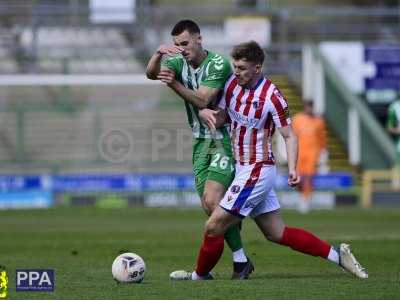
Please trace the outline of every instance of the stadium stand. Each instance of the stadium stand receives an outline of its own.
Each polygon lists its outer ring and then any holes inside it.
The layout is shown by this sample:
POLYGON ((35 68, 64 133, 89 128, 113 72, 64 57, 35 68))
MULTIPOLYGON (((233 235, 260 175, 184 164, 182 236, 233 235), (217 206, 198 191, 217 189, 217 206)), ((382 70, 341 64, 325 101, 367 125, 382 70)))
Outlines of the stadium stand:
MULTIPOLYGON (((95 28, 63 27, 53 26, 51 27, 40 27, 37 32, 37 71, 41 73, 72 73, 76 74, 87 73, 109 73, 110 71, 120 73, 138 73, 143 71, 143 67, 135 58, 134 49, 129 45, 122 32, 117 28, 95 28)), ((23 48, 28 48, 33 38, 33 33, 30 28, 25 28, 21 35, 21 44, 23 48)))

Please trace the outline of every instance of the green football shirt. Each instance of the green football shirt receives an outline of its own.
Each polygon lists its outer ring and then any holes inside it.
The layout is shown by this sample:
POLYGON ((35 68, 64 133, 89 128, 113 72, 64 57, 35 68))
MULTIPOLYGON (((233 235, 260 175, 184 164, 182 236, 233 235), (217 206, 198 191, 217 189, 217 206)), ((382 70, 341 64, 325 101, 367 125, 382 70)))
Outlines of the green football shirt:
MULTIPOLYGON (((221 55, 208 51, 208 54, 199 67, 195 69, 187 63, 182 55, 178 55, 170 57, 163 61, 163 65, 174 71, 176 75, 176 79, 180 81, 186 88, 196 91, 201 85, 209 87, 223 90, 226 81, 232 72, 231 66, 228 60, 221 55)), ((203 124, 199 116, 199 109, 185 100, 185 105, 189 124, 192 129, 193 137, 196 138, 211 138, 213 137, 208 127, 203 124)), ((220 127, 216 133, 215 138, 221 139, 228 134, 226 127, 220 127)), ((211 104, 209 108, 214 108, 216 104, 211 104)))
MULTIPOLYGON (((388 111, 387 125, 391 127, 399 127, 400 125, 400 100, 397 100, 390 104, 388 111)), ((397 137, 396 144, 396 150, 398 158, 399 163, 400 161, 400 137, 397 137)))

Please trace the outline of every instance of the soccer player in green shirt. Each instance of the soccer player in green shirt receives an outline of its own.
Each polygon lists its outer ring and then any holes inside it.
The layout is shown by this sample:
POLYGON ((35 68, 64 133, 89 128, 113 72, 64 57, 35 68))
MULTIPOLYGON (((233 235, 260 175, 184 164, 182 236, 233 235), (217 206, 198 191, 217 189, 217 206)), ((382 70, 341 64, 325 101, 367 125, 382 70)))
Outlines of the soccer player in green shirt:
POLYGON ((400 98, 390 104, 388 108, 387 127, 389 133, 393 135, 396 139, 396 163, 393 169, 392 183, 395 188, 400 188, 400 98))
MULTIPOLYGON (((207 50, 202 47, 202 38, 198 25, 191 20, 181 20, 174 27, 171 32, 174 45, 161 45, 150 59, 147 66, 146 74, 149 79, 160 80, 177 93, 184 101, 188 119, 193 135, 193 154, 192 158, 196 189, 201 199, 201 204, 208 216, 220 202, 234 177, 234 163, 229 134, 228 127, 224 126, 213 132, 199 119, 199 110, 206 108, 215 108, 220 94, 223 90, 226 81, 232 72, 230 64, 227 59, 216 53, 207 50)), ((225 235, 225 239, 233 254, 233 272, 232 279, 247 279, 249 275, 254 269, 253 265, 244 252, 240 235, 239 225, 229 229, 225 235)))

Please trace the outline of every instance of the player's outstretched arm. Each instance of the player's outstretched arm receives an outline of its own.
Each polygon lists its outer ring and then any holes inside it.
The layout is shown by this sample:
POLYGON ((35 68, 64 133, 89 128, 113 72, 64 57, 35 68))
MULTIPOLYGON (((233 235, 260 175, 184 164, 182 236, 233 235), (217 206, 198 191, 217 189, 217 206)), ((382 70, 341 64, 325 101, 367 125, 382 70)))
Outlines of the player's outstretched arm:
POLYGON ((160 71, 157 77, 160 80, 165 83, 181 97, 185 101, 189 102, 195 106, 200 109, 206 108, 208 104, 213 102, 217 99, 220 89, 214 88, 209 87, 201 85, 196 92, 185 87, 184 85, 175 78, 175 74, 172 70, 166 69, 160 71))
POLYGON ((146 73, 147 78, 154 80, 155 80, 159 79, 157 77, 160 72, 161 68, 161 62, 163 55, 174 54, 178 54, 182 52, 183 50, 182 48, 174 45, 162 45, 158 47, 156 51, 152 56, 147 64, 146 73))
POLYGON ((227 117, 227 114, 225 110, 221 109, 214 110, 208 109, 202 109, 199 113, 200 118, 201 118, 206 125, 214 132, 216 131, 216 128, 218 128, 223 125, 226 121, 227 117))
POLYGON ((171 86, 172 89, 186 101, 190 102, 198 108, 201 109, 207 108, 210 103, 215 103, 219 94, 220 89, 203 86, 200 86, 197 91, 195 91, 188 89, 184 86, 178 81, 175 81, 175 85, 171 86))
POLYGON ((297 170, 298 147, 298 142, 297 137, 292 128, 291 125, 286 126, 277 128, 285 141, 287 156, 289 176, 288 181, 289 186, 293 187, 297 186, 300 182, 300 178, 297 173, 296 168, 297 170))

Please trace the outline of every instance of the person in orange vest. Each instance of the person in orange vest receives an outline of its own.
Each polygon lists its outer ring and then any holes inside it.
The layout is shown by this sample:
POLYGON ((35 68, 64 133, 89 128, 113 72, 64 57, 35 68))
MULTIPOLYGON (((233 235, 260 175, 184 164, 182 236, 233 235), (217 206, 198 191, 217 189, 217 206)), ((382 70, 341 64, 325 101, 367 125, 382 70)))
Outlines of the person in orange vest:
POLYGON ((301 177, 301 182, 299 186, 302 196, 298 204, 299 211, 306 214, 310 209, 310 205, 313 192, 313 177, 317 171, 317 167, 321 154, 326 153, 326 130, 323 118, 314 114, 313 106, 313 102, 309 101, 305 101, 304 106, 304 110, 294 116, 292 125, 299 141, 298 172, 301 177))

